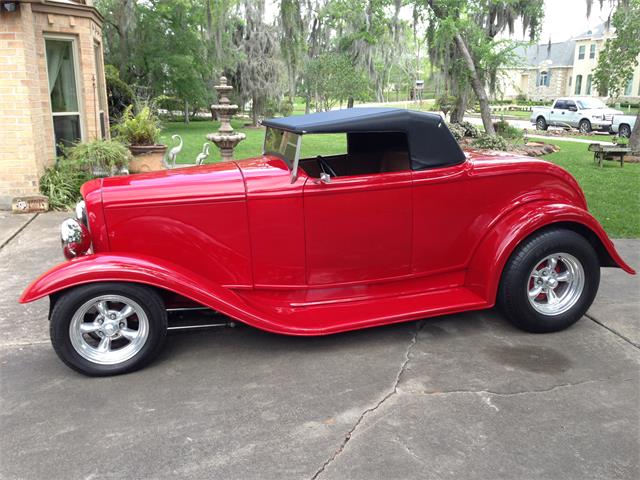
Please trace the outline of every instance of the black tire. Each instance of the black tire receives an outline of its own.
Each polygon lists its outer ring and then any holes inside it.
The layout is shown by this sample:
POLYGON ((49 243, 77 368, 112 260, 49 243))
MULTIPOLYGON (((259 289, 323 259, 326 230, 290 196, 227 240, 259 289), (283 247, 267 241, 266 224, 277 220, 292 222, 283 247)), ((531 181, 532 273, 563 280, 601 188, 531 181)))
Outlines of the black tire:
POLYGON ((592 127, 590 121, 587 119, 582 119, 579 123, 579 131, 582 133, 589 133, 592 131, 592 127))
POLYGON ((536 120, 536 129, 541 131, 545 131, 548 129, 548 125, 544 117, 543 116, 539 116, 536 120))
POLYGON ((50 315, 50 337, 55 352, 66 365, 77 371, 90 376, 106 376, 126 373, 139 369, 151 361, 159 352, 165 340, 167 329, 167 314, 162 300, 156 291, 149 287, 137 284, 108 282, 100 282, 77 287, 65 292, 58 297, 50 315), (79 354, 71 340, 70 326, 75 313, 88 302, 103 295, 116 295, 131 300, 141 307, 148 321, 148 332, 144 341, 135 355, 119 363, 111 364, 103 364, 94 362, 79 354))
POLYGON ((619 136, 629 138, 631 135, 631 129, 629 125, 625 124, 621 124, 619 127, 619 136))
POLYGON ((558 331, 568 328, 584 315, 594 300, 599 286, 600 276, 600 266, 598 257, 590 243, 581 235, 571 230, 560 228, 550 228, 534 234, 522 242, 510 257, 504 269, 498 295, 498 303, 511 323, 523 330, 533 333, 545 333, 558 331), (584 274, 584 285, 574 304, 566 311, 554 315, 541 313, 533 307, 528 296, 532 272, 546 257, 561 252, 571 255, 581 264, 584 274))

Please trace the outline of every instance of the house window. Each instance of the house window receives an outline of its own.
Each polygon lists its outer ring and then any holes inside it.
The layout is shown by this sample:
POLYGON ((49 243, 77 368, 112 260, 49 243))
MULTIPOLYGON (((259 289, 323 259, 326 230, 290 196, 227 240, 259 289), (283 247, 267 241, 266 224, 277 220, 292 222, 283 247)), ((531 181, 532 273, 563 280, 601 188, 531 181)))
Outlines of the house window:
POLYGON ((595 58, 596 50, 596 44, 591 44, 590 46, 590 50, 589 57, 590 59, 594 59, 595 58))
POLYGON ((575 87, 575 91, 573 92, 577 95, 579 95, 581 93, 582 75, 577 75, 576 78, 575 87))
POLYGON ((586 84, 586 95, 590 95, 591 94, 592 82, 592 76, 590 73, 587 77, 586 84))
POLYGON ((60 144, 67 146, 82 139, 80 112, 80 106, 77 85, 74 40, 61 38, 45 38, 48 80, 56 148, 56 154, 61 155, 60 144))
POLYGON ((97 100, 100 128, 101 139, 106 137, 106 120, 105 116, 106 108, 105 89, 103 69, 101 54, 101 48, 100 44, 96 42, 94 45, 94 58, 95 62, 97 79, 96 83, 97 93, 97 100))
POLYGON ((581 60, 585 58, 586 45, 580 45, 579 48, 578 59, 581 60))
POLYGON ((624 92, 624 96, 630 96, 632 91, 633 83, 633 78, 634 77, 630 78, 625 88, 624 92))
POLYGON ((550 74, 546 71, 541 71, 539 75, 539 80, 538 85, 541 86, 549 86, 549 80, 550 74))

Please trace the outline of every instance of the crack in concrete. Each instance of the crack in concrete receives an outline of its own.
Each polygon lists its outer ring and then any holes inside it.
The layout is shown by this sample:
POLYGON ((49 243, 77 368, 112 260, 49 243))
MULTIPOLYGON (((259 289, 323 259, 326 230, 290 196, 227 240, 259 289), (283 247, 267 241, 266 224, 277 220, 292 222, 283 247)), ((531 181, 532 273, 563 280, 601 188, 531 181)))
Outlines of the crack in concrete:
POLYGON ((638 349, 640 349, 640 345, 636 343, 619 332, 608 326, 603 323, 587 313, 585 317, 617 336, 626 342, 638 349))
POLYGON ((344 450, 355 432, 367 416, 377 410, 394 395, 398 393, 398 386, 410 360, 411 351, 417 342, 418 335, 425 323, 421 322, 417 324, 416 330, 411 339, 406 349, 403 361, 396 376, 393 386, 375 405, 364 410, 360 415, 355 423, 345 436, 340 445, 334 452, 312 476, 310 480, 316 480, 325 470, 344 450))
POLYGON ((0 250, 4 248, 6 246, 15 238, 30 224, 37 218, 39 214, 37 212, 7 239, 1 244, 0 245, 0 250))
POLYGON ((577 382, 569 382, 552 386, 546 389, 530 390, 525 390, 509 392, 503 392, 487 390, 466 390, 432 391, 401 391, 400 394, 409 395, 441 396, 445 396, 455 394, 473 394, 480 395, 484 394, 488 395, 506 397, 522 395, 548 393, 560 389, 578 386, 587 384, 611 381, 616 380, 620 382, 626 382, 636 380, 631 378, 621 379, 620 380, 613 378, 603 378, 599 379, 594 379, 577 382))

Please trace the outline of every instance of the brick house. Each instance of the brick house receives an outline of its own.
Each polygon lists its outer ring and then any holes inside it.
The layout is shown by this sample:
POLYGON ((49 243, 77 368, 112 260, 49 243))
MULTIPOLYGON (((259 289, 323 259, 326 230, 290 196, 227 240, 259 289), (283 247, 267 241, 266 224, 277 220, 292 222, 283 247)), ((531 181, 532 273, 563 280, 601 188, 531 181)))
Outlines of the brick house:
POLYGON ((0 208, 10 208, 13 197, 37 194, 39 178, 45 167, 54 164, 57 153, 56 145, 109 136, 108 115, 102 49, 102 18, 91 0, 0 0, 0 208))

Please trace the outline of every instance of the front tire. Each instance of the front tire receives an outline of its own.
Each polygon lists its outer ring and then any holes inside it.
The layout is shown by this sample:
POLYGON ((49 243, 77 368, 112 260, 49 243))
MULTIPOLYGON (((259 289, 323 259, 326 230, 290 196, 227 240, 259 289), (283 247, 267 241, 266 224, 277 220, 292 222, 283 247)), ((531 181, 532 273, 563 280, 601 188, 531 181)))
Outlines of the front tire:
POLYGON ((503 272, 498 297, 498 301, 510 322, 523 330, 534 333, 545 333, 559 331, 569 327, 584 315, 592 303, 598 290, 600 275, 600 267, 597 255, 590 243, 582 236, 573 231, 559 228, 552 228, 533 235, 524 241, 511 256, 503 272))
POLYGON ((58 298, 52 310, 50 321, 50 335, 53 347, 60 359, 67 365, 73 369, 90 376, 103 376, 127 373, 140 368, 149 362, 157 355, 166 337, 167 325, 167 315, 161 298, 156 291, 146 286, 136 284, 104 282, 80 286, 66 292, 58 298))
POLYGON ((582 133, 589 133, 592 131, 592 127, 590 121, 586 119, 584 119, 579 122, 579 131, 582 133))

